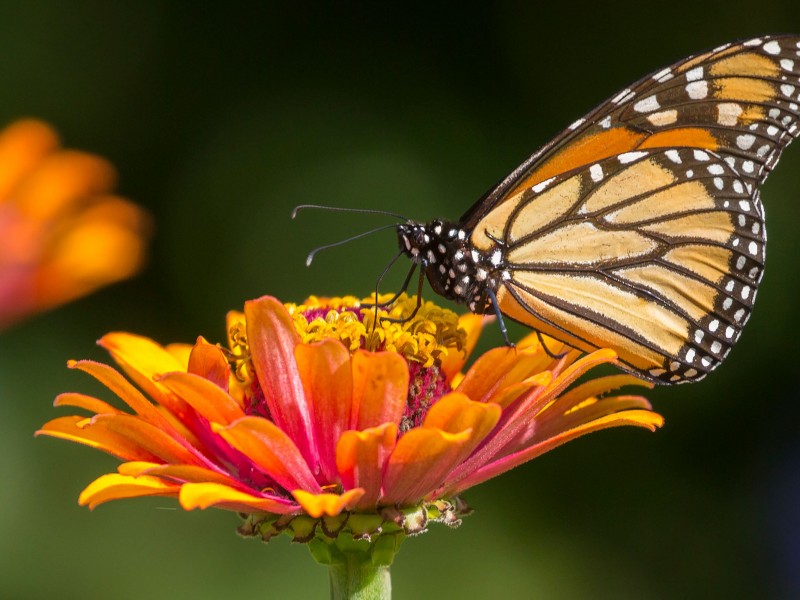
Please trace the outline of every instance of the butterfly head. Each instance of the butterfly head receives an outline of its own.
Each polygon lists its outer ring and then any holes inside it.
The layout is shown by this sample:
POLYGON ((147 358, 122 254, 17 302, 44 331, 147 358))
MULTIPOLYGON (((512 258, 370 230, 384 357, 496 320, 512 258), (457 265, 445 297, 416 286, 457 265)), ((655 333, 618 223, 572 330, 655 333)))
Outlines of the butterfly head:
POLYGON ((425 224, 411 222, 398 225, 397 230, 400 249, 414 262, 421 265, 434 291, 445 298, 461 303, 467 304, 471 311, 482 313, 488 306, 487 286, 495 288, 502 274, 498 257, 479 252, 472 246, 467 231, 455 223, 438 219, 425 224))

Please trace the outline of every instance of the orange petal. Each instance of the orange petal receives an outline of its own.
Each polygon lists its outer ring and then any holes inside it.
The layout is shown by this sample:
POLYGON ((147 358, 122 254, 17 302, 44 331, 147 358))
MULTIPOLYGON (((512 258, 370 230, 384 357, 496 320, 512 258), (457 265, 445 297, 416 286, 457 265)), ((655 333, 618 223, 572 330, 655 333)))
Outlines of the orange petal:
POLYGON ((284 514, 293 512, 297 510, 297 505, 286 500, 274 498, 266 498, 254 495, 217 483, 186 483, 181 486, 179 498, 180 505, 186 510, 192 510, 196 508, 204 509, 212 506, 237 512, 249 513, 254 512, 264 512, 278 514, 284 514))
POLYGON ((97 414, 111 413, 109 414, 121 414, 121 411, 108 403, 93 397, 77 393, 62 393, 57 396, 54 402, 54 406, 58 407, 67 406, 81 408, 97 414))
POLYGON ((48 155, 56 150, 59 146, 58 136, 52 128, 43 122, 31 119, 25 119, 14 122, 0 132, 0 204, 13 196, 13 192, 23 178, 33 171, 40 162, 48 155))
POLYGON ((457 494, 463 491, 535 458, 548 451, 576 438, 591 432, 617 426, 630 425, 642 427, 653 431, 663 425, 663 417, 649 410, 632 410, 612 414, 561 433, 500 460, 492 463, 472 473, 454 485, 442 491, 445 495, 457 494))
POLYGON ((133 476, 138 476, 143 474, 147 474, 146 471, 163 465, 158 463, 147 461, 127 461, 129 462, 120 463, 117 467, 117 472, 122 475, 133 476))
POLYGON ((247 416, 238 420, 227 427, 212 425, 212 429, 248 458, 286 490, 301 488, 316 492, 320 492, 320 487, 296 445, 278 426, 261 417, 247 416))
POLYGON ((194 347, 192 344, 176 343, 171 343, 164 346, 165 350, 176 359, 181 366, 181 370, 188 370, 188 366, 191 353, 194 347))
POLYGON ((455 376, 460 372, 469 357, 473 351, 482 332, 483 326, 495 318, 471 313, 460 315, 458 327, 465 330, 467 334, 465 345, 461 352, 451 349, 441 362, 440 370, 445 376, 447 381, 451 382, 455 376))
POLYGON ((191 351, 189 358, 187 372, 197 375, 212 382, 225 392, 229 391, 229 382, 231 373, 228 361, 221 349, 215 345, 210 344, 201 337, 191 351))
POLYGON ((398 354, 391 352, 369 352, 362 350, 357 350, 352 357, 353 383, 353 399, 350 429, 362 430, 388 423, 400 423, 406 403, 408 391, 409 374, 407 362, 398 354))
POLYGON ((185 404, 176 399, 153 380, 164 373, 176 371, 185 371, 185 365, 181 364, 174 356, 163 347, 147 337, 120 332, 104 335, 97 344, 106 349, 129 377, 150 396, 169 409, 173 414, 180 415, 186 408, 185 404))
POLYGON ((536 418, 537 426, 533 439, 541 440, 551 436, 612 414, 624 411, 641 409, 650 410, 651 406, 647 400, 640 396, 625 395, 598 399, 593 397, 584 400, 580 405, 572 407, 563 406, 557 411, 551 411, 550 406, 536 418))
POLYGON ((133 477, 114 473, 103 475, 94 481, 82 491, 79 497, 79 504, 93 509, 100 504, 112 500, 148 496, 159 496, 176 497, 180 488, 180 484, 172 484, 156 477, 133 477))
POLYGON ((349 428, 353 393, 350 360, 350 354, 340 341, 332 339, 326 339, 313 344, 299 344, 294 348, 298 371, 302 380, 306 399, 311 408, 311 413, 314 425, 314 433, 319 453, 320 465, 325 481, 335 482, 337 476, 335 455, 336 445, 343 431, 349 428))
POLYGON ((68 368, 73 369, 78 369, 91 375, 107 387, 121 399, 137 414, 151 424, 162 427, 168 426, 164 418, 146 398, 117 371, 107 365, 93 361, 82 360, 80 361, 68 361, 68 368))
POLYGON ((430 408, 421 427, 436 428, 449 433, 458 433, 472 428, 472 435, 479 441, 488 434, 498 421, 501 415, 501 407, 495 404, 490 404, 474 401, 463 394, 455 392, 444 396, 430 408))
POLYGON ((124 463, 118 466, 117 470, 120 474, 136 476, 145 475, 156 476, 166 479, 172 479, 179 483, 216 483, 240 489, 246 486, 232 477, 214 470, 194 465, 164 465, 142 461, 124 463))
POLYGON ((79 416, 67 416, 54 419, 43 425, 41 429, 35 432, 36 436, 43 435, 71 441, 104 451, 123 460, 146 461, 158 461, 157 457, 129 439, 94 423, 90 420, 79 416))
POLYGON ((296 364, 294 350, 299 341, 292 319, 284 306, 276 298, 265 296, 245 303, 247 338, 253 364, 271 416, 277 426, 292 439, 309 464, 317 464, 318 458, 313 433, 312 419, 296 364))
POLYGON ((503 412, 499 405, 491 403, 476 402, 471 400, 462 394, 456 392, 447 395, 442 398, 431 408, 426 416, 422 426, 436 428, 446 432, 455 434, 464 431, 470 431, 470 439, 462 448, 460 453, 453 461, 454 466, 447 475, 460 468, 456 465, 463 465, 463 461, 482 443, 498 423, 503 412))
POLYGON ((517 359, 517 352, 514 348, 500 347, 489 350, 481 355, 467 372, 456 390, 477 401, 486 401, 500 386, 501 381, 498 375, 507 372, 517 359))
POLYGON ((323 514, 332 517, 338 515, 344 510, 349 510, 353 508, 364 494, 364 490, 360 489, 353 489, 341 494, 325 493, 313 494, 303 490, 299 489, 292 491, 292 494, 306 513, 313 518, 320 518, 323 514))
POLYGON ((62 215, 93 196, 106 193, 115 185, 116 177, 115 170, 109 162, 97 156, 77 151, 65 150, 48 156, 38 164, 38 168, 27 177, 15 190, 16 203, 29 217, 40 220, 50 220, 62 215))
POLYGON ((123 415, 98 415, 92 419, 92 424, 96 427, 103 427, 126 438, 148 452, 159 458, 164 462, 175 464, 202 464, 203 459, 194 453, 164 431, 134 416, 121 414, 123 415))
POLYGON ((507 408, 524 394, 537 387, 544 387, 550 383, 552 379, 550 372, 546 371, 525 381, 507 386, 507 387, 497 390, 490 396, 489 402, 499 405, 504 409, 507 408))
POLYGON ((158 381, 195 409, 198 413, 208 421, 227 425, 244 416, 244 413, 237 402, 228 394, 216 384, 200 376, 183 372, 174 372, 163 375, 158 381))
POLYGON ((141 209, 133 204, 116 198, 112 200, 102 200, 99 209, 111 204, 119 205, 121 211, 134 212, 139 218, 140 223, 134 226, 118 222, 104 211, 90 210, 62 223, 62 227, 50 240, 47 253, 42 259, 36 281, 36 291, 39 302, 43 308, 48 308, 87 294, 101 286, 127 278, 136 273, 144 265, 149 220, 141 209))
POLYGON ((384 467, 397 441, 397 425, 393 423, 386 423, 383 425, 361 431, 347 431, 342 434, 336 449, 336 460, 338 472, 345 489, 360 488, 364 490, 364 494, 358 504, 359 508, 374 509, 381 494, 384 467))
POLYGON ((585 399, 591 397, 599 396, 613 390, 624 386, 633 385, 644 386, 642 387, 653 388, 654 384, 645 381, 629 374, 617 374, 593 379, 575 387, 560 396, 552 408, 564 410, 568 407, 576 405, 585 399))
POLYGON ((602 364, 610 363, 615 361, 617 357, 616 353, 612 350, 608 349, 601 349, 593 352, 582 357, 566 368, 555 378, 552 384, 548 388, 547 393, 553 395, 560 394, 566 387, 570 385, 579 377, 593 368, 602 364))
POLYGON ((400 438, 389 460, 384 479, 384 492, 381 502, 388 504, 409 505, 418 502, 436 489, 456 465, 464 447, 470 440, 472 434, 469 430, 453 434, 430 428, 417 428, 409 431, 400 438))

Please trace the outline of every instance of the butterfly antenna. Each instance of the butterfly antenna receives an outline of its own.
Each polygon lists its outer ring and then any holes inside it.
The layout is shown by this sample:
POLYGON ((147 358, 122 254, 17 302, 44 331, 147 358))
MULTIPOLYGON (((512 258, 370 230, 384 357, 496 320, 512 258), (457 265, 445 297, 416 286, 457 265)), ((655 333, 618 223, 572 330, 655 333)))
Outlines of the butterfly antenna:
POLYGON ((395 224, 381 226, 376 228, 333 243, 327 244, 313 249, 308 255, 306 261, 306 266, 310 266, 315 256, 319 251, 343 245, 356 240, 386 229, 395 228, 395 224))
POLYGON ((303 204, 295 207, 292 211, 291 218, 295 219, 298 213, 302 210, 311 209, 332 211, 337 212, 360 213, 380 215, 388 216, 402 220, 404 222, 411 221, 406 217, 392 212, 374 209, 338 207, 320 205, 308 204, 303 204))

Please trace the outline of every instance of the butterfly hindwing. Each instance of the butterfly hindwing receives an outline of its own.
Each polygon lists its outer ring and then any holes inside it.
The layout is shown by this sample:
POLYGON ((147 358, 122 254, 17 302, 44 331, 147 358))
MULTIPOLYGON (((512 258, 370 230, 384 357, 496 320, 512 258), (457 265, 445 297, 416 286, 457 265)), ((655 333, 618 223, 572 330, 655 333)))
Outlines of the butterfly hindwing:
POLYGON ((700 378, 724 358, 748 318, 763 265, 765 234, 761 205, 750 197, 740 176, 719 157, 702 150, 672 149, 628 152, 558 176, 516 204, 516 209, 495 224, 485 218, 487 240, 501 240, 506 276, 497 296, 501 310, 511 317, 586 351, 613 346, 629 368, 668 382, 700 378))

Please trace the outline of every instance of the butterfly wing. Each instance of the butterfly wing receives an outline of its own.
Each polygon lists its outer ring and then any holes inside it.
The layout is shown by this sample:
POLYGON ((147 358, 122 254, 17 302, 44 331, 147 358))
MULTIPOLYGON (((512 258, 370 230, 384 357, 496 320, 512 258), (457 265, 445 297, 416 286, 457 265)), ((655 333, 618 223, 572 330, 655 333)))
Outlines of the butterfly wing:
POLYGON ((747 320, 763 269, 765 229, 758 189, 798 130, 800 91, 800 36, 775 36, 727 45, 685 60, 640 80, 574 123, 489 192, 461 219, 474 247, 483 252, 503 251, 502 282, 496 294, 503 313, 582 350, 613 347, 630 370, 657 382, 670 383, 699 379, 724 359, 747 320))

